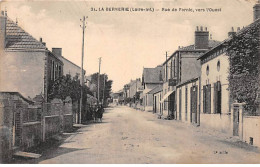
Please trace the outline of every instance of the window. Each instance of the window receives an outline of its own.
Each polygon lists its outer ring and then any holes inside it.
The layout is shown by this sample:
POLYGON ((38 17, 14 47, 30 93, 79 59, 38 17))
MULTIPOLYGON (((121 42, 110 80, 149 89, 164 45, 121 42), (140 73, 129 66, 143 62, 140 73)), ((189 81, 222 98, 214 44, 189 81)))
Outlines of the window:
POLYGON ((58 69, 59 77, 63 76, 62 75, 61 67, 60 64, 58 69))
POLYGON ((164 101, 164 110, 167 110, 167 103, 168 102, 164 101))
POLYGON ((173 72, 173 68, 172 70, 173 64, 173 62, 171 60, 170 73, 170 78, 174 77, 173 76, 172 74, 173 72))
POLYGON ((51 63, 52 61, 51 74, 51 80, 55 79, 54 78, 54 73, 55 69, 54 62, 52 59, 51 63))
POLYGON ((179 89, 179 120, 181 120, 182 116, 181 114, 182 110, 182 91, 183 90, 179 89))
POLYGON ((168 66, 167 64, 168 64, 166 61, 166 66, 165 70, 166 80, 168 80, 168 68, 167 70, 168 66))
POLYGON ((209 73, 209 65, 207 65, 206 70, 206 74, 208 77, 209 73))
POLYGON ((186 85, 185 90, 185 121, 187 121, 187 111, 188 97, 188 88, 186 85))
POLYGON ((220 61, 218 59, 217 66, 217 71, 220 71, 220 61))
POLYGON ((175 69, 175 60, 174 58, 173 65, 173 72, 174 78, 176 76, 175 69))
POLYGON ((203 87, 203 113, 207 113, 210 114, 211 112, 211 84, 209 84, 204 86, 203 87))

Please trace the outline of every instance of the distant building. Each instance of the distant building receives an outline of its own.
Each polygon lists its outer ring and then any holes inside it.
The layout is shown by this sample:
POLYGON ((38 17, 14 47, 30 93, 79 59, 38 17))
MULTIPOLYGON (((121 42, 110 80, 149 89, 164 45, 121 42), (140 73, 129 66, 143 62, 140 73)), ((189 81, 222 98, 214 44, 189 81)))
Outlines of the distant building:
POLYGON ((143 103, 143 110, 148 111, 152 111, 153 109, 153 95, 147 93, 156 87, 163 84, 163 70, 162 66, 158 66, 154 68, 144 68, 143 70, 142 79, 142 83, 143 87, 142 98, 141 96, 143 103))
POLYGON ((163 90, 163 86, 161 85, 159 85, 153 89, 146 94, 151 94, 153 97, 153 112, 159 115, 159 116, 163 115, 163 112, 162 103, 160 103, 161 100, 163 96, 162 94, 163 90))
POLYGON ((122 103, 123 99, 124 101, 123 94, 123 90, 120 90, 112 94, 113 102, 114 103, 118 103, 116 104, 121 103, 122 103))
POLYGON ((63 74, 63 64, 61 60, 55 55, 46 48, 45 44, 42 40, 38 41, 25 31, 9 18, 8 18, 6 13, 2 12, 0 18, 0 47, 1 57, 0 66, 1 70, 0 77, 1 75, 0 84, 0 91, 19 92, 26 97, 30 96, 32 98, 39 94, 43 94, 46 101, 47 99, 47 93, 49 84, 51 80, 54 80, 63 74))
POLYGON ((129 96, 132 100, 132 102, 133 102, 135 98, 138 91, 138 87, 139 89, 142 85, 141 79, 139 78, 135 80, 131 80, 131 82, 129 84, 129 96))

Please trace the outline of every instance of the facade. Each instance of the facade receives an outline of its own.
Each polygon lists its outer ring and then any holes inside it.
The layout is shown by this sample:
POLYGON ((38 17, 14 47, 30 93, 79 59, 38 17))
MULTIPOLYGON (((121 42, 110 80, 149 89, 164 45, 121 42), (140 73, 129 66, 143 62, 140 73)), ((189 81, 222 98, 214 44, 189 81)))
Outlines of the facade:
POLYGON ((143 110, 148 111, 152 111, 153 109, 153 94, 149 94, 147 93, 164 82, 162 81, 163 73, 162 69, 163 70, 162 66, 158 66, 154 68, 145 68, 143 69, 142 82, 143 89, 142 96, 142 104, 143 110))
MULTIPOLYGON (((230 32, 229 37, 220 44, 199 57, 202 65, 201 70, 201 99, 200 103, 201 103, 200 109, 201 111, 200 116, 201 126, 207 127, 227 133, 234 136, 239 136, 240 139, 254 145, 260 146, 260 141, 259 128, 257 127, 259 120, 259 116, 247 116, 243 107, 243 103, 236 103, 234 99, 232 99, 229 91, 230 85, 228 78, 231 65, 229 59, 227 52, 227 43, 233 40, 234 36, 241 37, 245 36, 247 32, 249 32, 255 27, 260 25, 260 13, 259 15, 260 7, 259 3, 254 6, 254 22, 246 27, 236 32, 230 32)), ((260 52, 258 50, 258 57, 260 52)), ((254 77, 258 77, 259 81, 259 75, 254 77)))
POLYGON ((149 90, 148 94, 152 94, 153 96, 153 113, 155 113, 160 116, 163 115, 162 111, 163 113, 162 104, 161 105, 160 101, 162 97, 162 92, 163 88, 162 85, 163 84, 159 85, 150 91, 149 90))
POLYGON ((176 103, 177 101, 176 115, 175 115, 177 120, 180 120, 186 123, 190 123, 198 125, 200 125, 200 121, 199 102, 199 97, 200 99, 199 93, 200 87, 199 82, 199 78, 194 78, 179 84, 176 87, 176 92, 177 96, 176 103))
MULTIPOLYGON (((76 76, 77 74, 79 78, 81 81, 81 76, 80 78, 81 72, 81 67, 80 67, 74 63, 67 59, 63 56, 62 55, 62 48, 52 48, 52 53, 56 55, 63 63, 63 74, 66 75, 68 74, 71 75, 72 78, 76 76)), ((85 74, 85 69, 84 71, 84 76, 85 74)))
POLYGON ((129 84, 129 96, 132 100, 133 103, 135 100, 136 95, 138 92, 138 88, 140 88, 142 86, 141 79, 139 78, 135 80, 131 80, 129 84))
POLYGON ((220 43, 214 40, 209 40, 209 32, 206 27, 204 31, 202 27, 197 27, 197 30, 195 32, 195 44, 184 47, 180 47, 169 57, 167 59, 163 64, 164 75, 163 82, 163 99, 159 102, 163 103, 163 108, 164 112, 163 117, 167 117, 169 116, 173 118, 178 120, 183 117, 178 117, 177 110, 177 105, 182 104, 177 100, 181 98, 179 92, 177 96, 177 85, 182 84, 190 80, 200 76, 200 70, 201 66, 199 61, 196 59, 204 53, 209 49, 220 43))
POLYGON ((123 97, 123 90, 120 90, 112 94, 113 99, 113 103, 117 103, 116 104, 120 103, 121 104, 124 98, 123 97))
POLYGON ((37 95, 42 94, 44 95, 44 99, 47 100, 47 94, 49 83, 56 78, 63 74, 63 64, 61 60, 46 48, 45 43, 43 43, 41 39, 38 41, 29 34, 22 29, 17 24, 7 17, 7 14, 2 12, 2 14, 0 17, 1 26, 0 37, 0 51, 1 57, 0 66, 1 70, 0 91, 19 92, 24 96, 33 98, 37 95))

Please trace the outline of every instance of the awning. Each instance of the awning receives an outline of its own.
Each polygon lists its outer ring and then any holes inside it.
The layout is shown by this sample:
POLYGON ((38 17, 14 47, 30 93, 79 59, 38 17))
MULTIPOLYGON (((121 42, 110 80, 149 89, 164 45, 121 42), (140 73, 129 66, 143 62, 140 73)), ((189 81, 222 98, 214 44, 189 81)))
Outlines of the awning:
POLYGON ((161 103, 163 103, 169 95, 171 95, 174 91, 173 90, 168 92, 166 93, 168 94, 164 95, 164 96, 160 102, 161 103))

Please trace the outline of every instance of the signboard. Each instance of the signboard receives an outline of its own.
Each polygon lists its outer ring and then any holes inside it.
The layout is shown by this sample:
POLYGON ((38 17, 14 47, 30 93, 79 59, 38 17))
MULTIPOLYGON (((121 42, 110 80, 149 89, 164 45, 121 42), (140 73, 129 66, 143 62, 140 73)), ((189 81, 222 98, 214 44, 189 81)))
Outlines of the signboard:
POLYGON ((171 78, 173 79, 169 79, 168 84, 168 86, 176 86, 177 84, 177 79, 175 78, 171 78))

